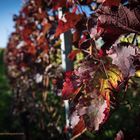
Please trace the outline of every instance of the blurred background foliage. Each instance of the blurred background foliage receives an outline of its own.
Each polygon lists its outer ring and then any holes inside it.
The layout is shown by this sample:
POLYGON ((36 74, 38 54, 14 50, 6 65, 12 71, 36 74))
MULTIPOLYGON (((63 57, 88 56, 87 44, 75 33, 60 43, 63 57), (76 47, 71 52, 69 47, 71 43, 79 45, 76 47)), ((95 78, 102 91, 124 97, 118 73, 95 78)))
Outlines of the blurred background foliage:
MULTIPOLYGON (((26 117, 30 116, 26 110, 23 114, 15 115, 13 113, 13 100, 14 102, 13 97, 12 90, 9 84, 8 78, 6 76, 6 72, 5 67, 3 62, 4 58, 3 57, 4 53, 4 49, 0 49, 0 133, 28 133, 28 139, 39 140, 45 140, 47 137, 47 140, 56 139, 64 139, 63 130, 65 125, 64 112, 64 108, 62 99, 58 96, 55 95, 51 93, 48 93, 47 98, 47 111, 41 114, 38 110, 33 113, 37 116, 36 117, 40 120, 41 123, 41 119, 44 121, 43 124, 39 124, 34 122, 35 121, 29 122, 27 120, 31 120, 26 117)), ((6 140, 25 139, 25 137, 21 135, 22 136, 13 136, 9 135, 9 136, 4 135, 0 135, 0 140, 2 139, 6 140)), ((38 97, 37 102, 38 104, 40 99, 40 97, 38 97)))
MULTIPOLYGON (((17 117, 15 122, 14 119, 11 115, 12 115, 11 113, 12 97, 12 92, 9 84, 8 77, 7 79, 4 65, 3 60, 4 49, 0 49, 0 133, 13 132, 17 131, 15 132, 21 131, 21 129, 18 118, 17 117)), ((0 136, 0 139, 5 139, 3 138, 7 139, 7 137, 5 136, 0 136)))

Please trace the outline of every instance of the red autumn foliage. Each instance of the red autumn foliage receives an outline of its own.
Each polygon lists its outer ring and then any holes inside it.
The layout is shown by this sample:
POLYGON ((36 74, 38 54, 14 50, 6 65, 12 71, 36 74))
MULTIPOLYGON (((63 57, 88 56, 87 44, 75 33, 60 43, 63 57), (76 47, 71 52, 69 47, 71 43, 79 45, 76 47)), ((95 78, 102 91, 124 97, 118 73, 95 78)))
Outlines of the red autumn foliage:
POLYGON ((66 13, 64 16, 64 20, 61 20, 61 18, 58 22, 58 26, 56 30, 55 36, 58 37, 60 34, 65 32, 71 29, 72 27, 73 29, 80 20, 81 20, 82 16, 83 15, 79 14, 78 15, 74 13, 66 13))
POLYGON ((69 59, 73 61, 75 58, 77 54, 81 52, 81 50, 73 50, 68 56, 69 59))
POLYGON ((103 0, 103 5, 106 6, 119 6, 119 5, 121 1, 122 0, 103 0))
MULTIPOLYGON (((124 6, 120 0, 97 0, 98 4, 96 2, 96 11, 93 11, 91 4, 94 0, 74 0, 76 1, 68 0, 29 0, 22 9, 19 16, 15 17, 16 26, 16 30, 9 39, 5 60, 6 60, 8 75, 12 83, 16 81, 16 84, 12 85, 15 91, 24 95, 29 92, 33 96, 32 100, 34 104, 35 93, 42 92, 43 94, 43 102, 40 109, 43 113, 46 108, 47 107, 43 104, 46 99, 45 90, 52 90, 49 83, 53 84, 53 88, 54 92, 58 91, 62 94, 62 98, 69 101, 71 105, 70 108, 70 129, 72 129, 72 135, 74 139, 85 131, 98 131, 109 118, 109 115, 111 111, 119 106, 122 99, 121 97, 125 98, 125 93, 129 84, 129 79, 134 76, 136 71, 140 69, 140 51, 138 47, 134 45, 135 39, 127 44, 127 46, 122 45, 121 43, 115 42, 121 35, 133 33, 138 34, 140 30, 140 13, 139 8, 140 2, 129 0, 129 6, 124 6), (68 57, 73 61, 78 53, 83 53, 83 59, 78 62, 78 67, 71 72, 66 73, 65 80, 62 88, 63 75, 60 66, 60 62, 57 66, 58 50, 61 42, 59 38, 59 35, 70 30, 75 33, 72 34, 73 40, 73 45, 79 49, 70 51, 68 57), (64 8, 62 18, 58 20, 58 13, 54 10, 58 10, 60 8, 64 8), (82 9, 83 5, 89 6, 89 9, 93 12, 87 16, 87 12, 82 9), (101 5, 98 7, 99 2, 101 5), (73 12, 67 12, 71 10, 73 12)), ((30 96, 27 100, 27 103, 25 99, 25 107, 20 110, 26 110, 32 111, 32 109, 27 106, 30 101, 30 96)), ((124 135, 120 132, 119 132, 116 139, 120 139, 124 135)), ((22 102, 22 95, 20 99, 22 102)))

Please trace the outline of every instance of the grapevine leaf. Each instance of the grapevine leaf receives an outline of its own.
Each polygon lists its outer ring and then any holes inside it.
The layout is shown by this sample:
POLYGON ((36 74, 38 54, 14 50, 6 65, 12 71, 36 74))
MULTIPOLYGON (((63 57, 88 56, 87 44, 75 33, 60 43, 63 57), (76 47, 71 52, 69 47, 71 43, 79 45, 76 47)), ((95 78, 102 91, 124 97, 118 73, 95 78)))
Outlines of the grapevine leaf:
POLYGON ((120 130, 116 135, 116 136, 114 140, 124 140, 124 136, 123 131, 120 130))
POLYGON ((91 44, 91 41, 92 40, 83 38, 79 41, 79 45, 78 43, 80 49, 85 49, 89 48, 91 44))
POLYGON ((121 34, 132 33, 138 33, 140 30, 139 12, 138 8, 130 10, 130 9, 122 5, 120 5, 117 11, 114 12, 113 10, 104 6, 101 7, 98 11, 99 17, 98 15, 97 30, 97 34, 98 36, 102 36, 105 43, 104 45, 105 49, 110 47, 121 34))
POLYGON ((122 72, 125 77, 130 76, 134 76, 136 70, 137 69, 135 68, 140 66, 139 61, 140 63, 139 56, 140 50, 136 47, 131 45, 130 47, 130 44, 127 48, 127 46, 115 46, 111 49, 114 49, 112 50, 112 54, 108 55, 112 58, 112 63, 116 65, 122 72))
POLYGON ((103 5, 108 6, 119 6, 119 5, 121 1, 122 0, 114 0, 116 1, 112 0, 103 0, 103 5))
POLYGON ((92 0, 76 0, 78 4, 84 5, 88 5, 94 1, 92 0))
POLYGON ((63 18, 64 19, 59 20, 57 29, 56 30, 55 36, 58 37, 60 34, 65 32, 71 29, 72 27, 73 29, 80 20, 81 20, 82 16, 81 14, 70 13, 66 13, 63 18))
MULTIPOLYGON (((91 92, 91 97, 89 99, 83 98, 85 97, 81 98, 80 97, 80 101, 78 105, 77 103, 76 109, 72 114, 70 117, 71 127, 74 129, 80 121, 81 118, 84 125, 83 129, 84 128, 90 131, 95 131, 99 130, 99 127, 105 122, 108 117, 109 113, 109 105, 102 95, 99 95, 94 92, 92 94, 91 92)), ((80 134, 81 134, 82 131, 76 131, 80 134)), ((73 135, 75 136, 75 132, 73 135)), ((77 133, 76 134, 77 136, 77 133)))
POLYGON ((73 61, 75 58, 77 54, 81 52, 81 50, 73 50, 68 56, 69 59, 73 61))
MULTIPOLYGON (((77 138, 79 136, 86 131, 85 125, 84 121, 82 117, 79 117, 79 121, 77 123, 74 127, 72 132, 73 134, 73 136, 71 140, 73 140, 77 138)), ((74 118, 73 117, 73 119, 74 119, 74 118)))
MULTIPOLYGON (((98 65, 91 59, 87 60, 89 61, 83 61, 79 67, 73 72, 73 77, 74 75, 78 78, 74 81, 77 81, 77 86, 80 82, 80 84, 83 88, 80 89, 80 93, 84 93, 82 94, 77 94, 80 95, 75 98, 70 98, 73 105, 71 109, 72 113, 71 111, 70 120, 71 128, 74 129, 76 125, 78 125, 80 118, 82 118, 84 122, 85 127, 84 128, 90 131, 98 131, 101 126, 105 123, 109 115, 110 109, 110 103, 112 100, 112 96, 116 97, 115 93, 112 93, 117 91, 118 92, 118 94, 121 89, 120 87, 120 83, 123 83, 123 76, 120 70, 114 65, 110 65, 106 70, 107 78, 103 78, 105 77, 101 74, 101 71, 97 70, 98 65), (97 74, 98 79, 97 81, 96 76, 97 74)), ((77 131, 76 136, 81 134, 83 132, 81 131, 77 131)), ((72 135, 75 137, 75 134, 72 135)))
POLYGON ((58 10, 58 8, 63 7, 67 6, 66 5, 66 0, 53 0, 53 10, 58 10))
POLYGON ((64 83, 63 86, 62 93, 62 97, 65 99, 69 99, 75 97, 79 92, 81 88, 81 86, 79 86, 78 81, 77 83, 76 78, 73 74, 73 72, 67 72, 66 74, 66 78, 64 83))
POLYGON ((104 123, 104 120, 105 122, 107 118, 109 113, 109 105, 108 105, 106 100, 102 97, 104 96, 98 96, 97 94, 93 93, 95 95, 91 95, 95 97, 91 100, 91 101, 89 106, 87 107, 87 111, 85 115, 83 116, 85 116, 85 120, 86 124, 88 130, 93 131, 91 130, 98 131, 100 126, 100 125, 104 123))
POLYGON ((80 32, 79 31, 75 31, 73 35, 73 43, 76 44, 79 42, 80 38, 80 32))

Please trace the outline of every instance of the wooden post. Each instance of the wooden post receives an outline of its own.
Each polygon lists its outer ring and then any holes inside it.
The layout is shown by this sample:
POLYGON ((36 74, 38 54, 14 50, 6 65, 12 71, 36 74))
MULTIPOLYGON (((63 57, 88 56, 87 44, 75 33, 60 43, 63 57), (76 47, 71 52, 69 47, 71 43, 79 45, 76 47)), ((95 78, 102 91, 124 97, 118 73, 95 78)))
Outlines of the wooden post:
MULTIPOLYGON (((71 71, 73 69, 73 65, 72 61, 69 60, 68 57, 67 57, 70 52, 71 52, 72 48, 72 38, 71 31, 68 31, 60 35, 61 43, 61 51, 62 63, 62 67, 64 70, 65 71, 71 71)), ((66 124, 67 129, 69 126, 69 120, 68 116, 69 112, 69 104, 68 100, 65 100, 64 102, 65 106, 65 110, 66 124)), ((59 9, 58 16, 59 14, 59 19, 61 19, 63 14, 64 9, 59 9)))

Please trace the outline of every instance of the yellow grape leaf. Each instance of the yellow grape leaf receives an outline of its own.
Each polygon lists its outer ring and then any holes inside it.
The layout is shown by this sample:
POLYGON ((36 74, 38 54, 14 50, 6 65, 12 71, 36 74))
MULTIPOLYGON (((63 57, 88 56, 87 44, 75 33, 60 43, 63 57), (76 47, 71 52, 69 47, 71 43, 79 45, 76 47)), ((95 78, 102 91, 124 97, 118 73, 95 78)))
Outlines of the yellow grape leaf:
POLYGON ((121 72, 118 68, 114 67, 116 68, 111 68, 111 69, 107 71, 108 78, 106 79, 100 79, 100 90, 99 90, 102 95, 109 101, 110 100, 110 96, 111 90, 110 89, 119 87, 118 86, 118 82, 121 82, 123 80, 123 76, 121 72))
POLYGON ((140 78, 140 70, 138 70, 137 72, 136 70, 135 76, 140 78))

